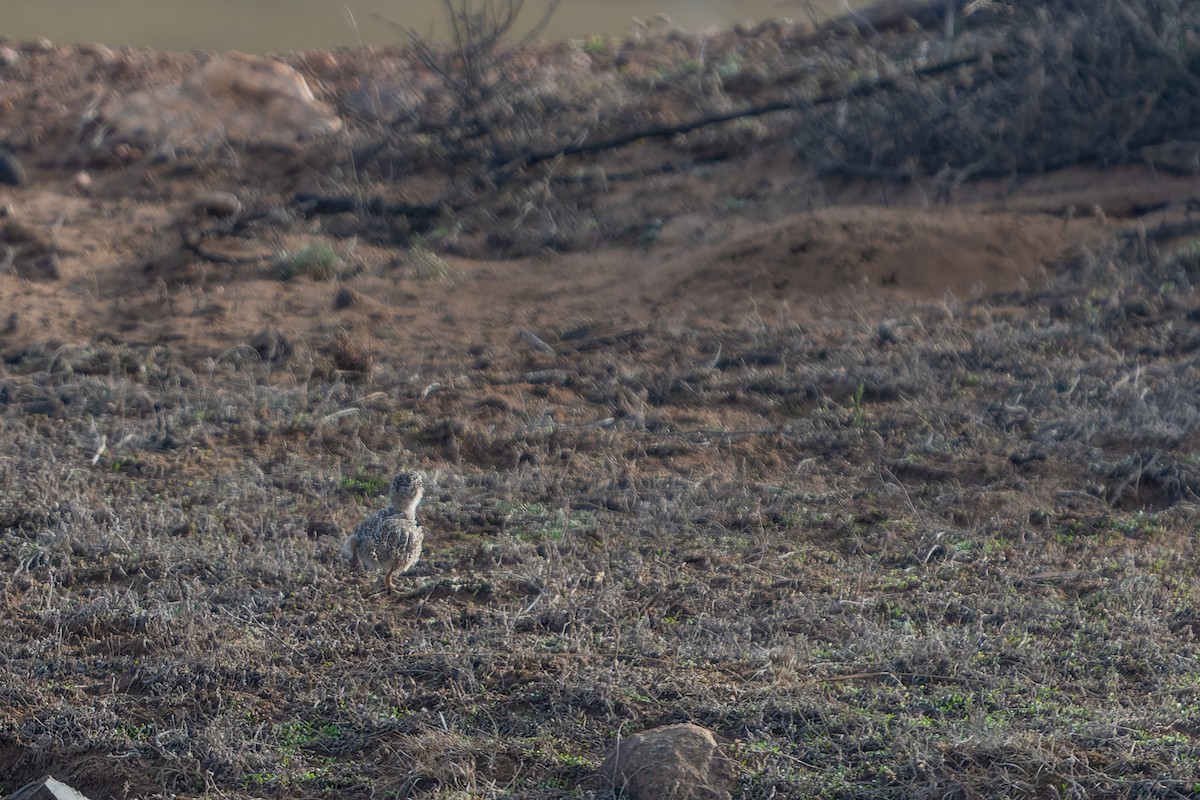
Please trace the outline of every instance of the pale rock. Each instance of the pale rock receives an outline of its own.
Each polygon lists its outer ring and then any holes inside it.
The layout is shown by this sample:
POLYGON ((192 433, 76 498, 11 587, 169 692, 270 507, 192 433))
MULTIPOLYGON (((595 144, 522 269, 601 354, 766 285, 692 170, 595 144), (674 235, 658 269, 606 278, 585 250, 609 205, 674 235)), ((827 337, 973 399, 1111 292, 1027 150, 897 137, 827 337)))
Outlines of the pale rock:
POLYGON ((712 732, 698 725, 686 723, 663 726, 638 733, 623 739, 600 767, 599 775, 605 786, 628 800, 730 800, 735 781, 733 763, 722 754, 712 732))
POLYGON ((71 180, 71 188, 81 194, 90 195, 93 185, 93 180, 89 173, 81 170, 74 175, 71 180))
POLYGON ((116 139, 164 149, 204 150, 228 141, 286 146, 307 139, 335 134, 344 124, 329 106, 317 100, 302 76, 287 64, 261 57, 235 53, 213 59, 178 85, 140 91, 108 101, 98 115, 113 131, 116 139))
POLYGON ((21 185, 25 183, 27 178, 24 168, 20 161, 11 153, 0 148, 0 184, 13 185, 21 185))
POLYGON ((242 204, 238 197, 232 193, 224 191, 212 191, 202 195, 195 201, 195 209, 209 216, 221 218, 234 215, 241 210, 242 204))
POLYGON ((25 785, 9 796, 6 800, 89 800, 86 796, 68 785, 49 776, 46 777, 25 785))
POLYGON ((105 64, 113 63, 117 58, 116 52, 108 46, 97 42, 91 42, 89 43, 82 43, 77 46, 78 54, 92 57, 105 64))
POLYGON ((337 58, 331 53, 327 51, 322 50, 320 51, 309 51, 303 55, 304 64, 317 75, 327 76, 335 73, 339 66, 337 58))

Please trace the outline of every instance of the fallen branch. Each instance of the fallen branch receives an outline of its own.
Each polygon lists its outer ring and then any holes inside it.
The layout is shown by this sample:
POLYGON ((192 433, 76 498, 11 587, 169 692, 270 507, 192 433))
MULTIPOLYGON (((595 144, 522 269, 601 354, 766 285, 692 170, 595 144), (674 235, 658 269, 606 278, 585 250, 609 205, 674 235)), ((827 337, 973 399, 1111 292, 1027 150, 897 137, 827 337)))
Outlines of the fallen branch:
POLYGON ((839 160, 827 159, 816 165, 816 171, 823 175, 838 175, 862 178, 892 183, 904 183, 911 182, 914 177, 914 172, 907 170, 890 169, 852 163, 839 160))
POLYGON ((364 213, 379 217, 401 216, 406 218, 414 228, 420 229, 432 223, 445 207, 451 210, 461 210, 461 206, 450 203, 444 204, 413 204, 390 202, 378 197, 368 198, 346 195, 327 196, 301 192, 294 195, 291 202, 300 212, 310 216, 351 212, 364 213))
MULTIPOLYGON (((673 137, 713 125, 785 111, 805 110, 896 88, 900 79, 896 77, 881 77, 856 83, 842 91, 828 93, 810 100, 797 98, 776 101, 720 114, 710 115, 678 124, 637 130, 601 141, 561 147, 514 157, 497 157, 488 165, 495 170, 519 169, 564 156, 592 154, 622 147, 642 140, 673 137)), ((982 58, 978 55, 969 55, 913 71, 911 77, 919 78, 931 76, 964 66, 978 63, 982 58)))
MULTIPOLYGON (((639 141, 672 137, 722 123, 780 112, 810 109, 897 88, 901 77, 881 77, 856 83, 841 91, 830 92, 813 99, 795 98, 775 101, 725 113, 705 116, 674 125, 639 129, 606 140, 558 147, 517 156, 503 156, 492 159, 487 165, 498 174, 515 172, 534 165, 566 156, 588 155, 620 148, 639 141)), ((402 216, 418 224, 429 223, 444 209, 459 210, 464 206, 451 202, 417 205, 390 203, 380 198, 364 198, 345 195, 324 196, 298 192, 291 202, 304 213, 312 215, 344 213, 352 211, 363 212, 376 216, 402 216)), ((980 62, 982 56, 973 54, 917 69, 907 77, 918 78, 928 77, 980 62)))

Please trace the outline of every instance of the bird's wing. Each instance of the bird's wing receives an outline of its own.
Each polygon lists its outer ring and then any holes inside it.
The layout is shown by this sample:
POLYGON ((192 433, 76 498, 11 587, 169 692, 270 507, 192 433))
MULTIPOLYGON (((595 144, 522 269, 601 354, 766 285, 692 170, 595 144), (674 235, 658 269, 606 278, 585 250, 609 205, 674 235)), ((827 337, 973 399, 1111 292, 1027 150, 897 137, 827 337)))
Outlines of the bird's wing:
POLYGON ((387 519, 385 536, 388 547, 398 552, 408 550, 413 544, 413 531, 417 526, 410 520, 402 516, 393 516, 387 519))
POLYGON ((381 556, 380 550, 388 533, 388 522, 393 516, 388 509, 376 513, 366 519, 356 527, 350 538, 353 540, 352 553, 364 567, 374 566, 381 556))

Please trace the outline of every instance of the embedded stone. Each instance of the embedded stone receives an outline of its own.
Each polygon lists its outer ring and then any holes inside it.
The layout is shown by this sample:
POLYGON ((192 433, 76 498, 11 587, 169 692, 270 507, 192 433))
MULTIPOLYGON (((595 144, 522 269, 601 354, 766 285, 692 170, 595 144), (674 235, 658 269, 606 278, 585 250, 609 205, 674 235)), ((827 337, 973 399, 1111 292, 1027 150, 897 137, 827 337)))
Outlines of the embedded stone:
POLYGON ((723 755, 712 732, 702 726, 686 723, 663 726, 638 733, 623 739, 602 764, 598 774, 607 786, 627 800, 730 800, 735 781, 734 763, 723 755))

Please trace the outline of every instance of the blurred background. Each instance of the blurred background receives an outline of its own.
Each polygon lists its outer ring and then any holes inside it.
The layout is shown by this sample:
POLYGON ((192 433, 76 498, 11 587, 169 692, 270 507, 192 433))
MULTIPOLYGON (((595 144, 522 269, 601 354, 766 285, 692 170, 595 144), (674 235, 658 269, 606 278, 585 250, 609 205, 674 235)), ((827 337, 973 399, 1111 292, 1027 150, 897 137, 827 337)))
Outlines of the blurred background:
MULTIPOLYGON (((0 0, 0 32, 15 40, 45 37, 61 43, 82 42, 146 45, 164 49, 242 50, 250 53, 396 42, 397 33, 378 18, 383 17, 431 36, 440 36, 444 16, 442 4, 434 0, 201 0, 0 0)), ((676 26, 692 30, 781 17, 803 20, 822 19, 847 11, 845 0, 597 0, 563 0, 545 34, 555 37, 582 37, 595 34, 625 35, 634 16, 645 20, 656 14, 663 14, 676 26)), ((531 27, 547 6, 539 0, 527 0, 523 14, 531 27)))

